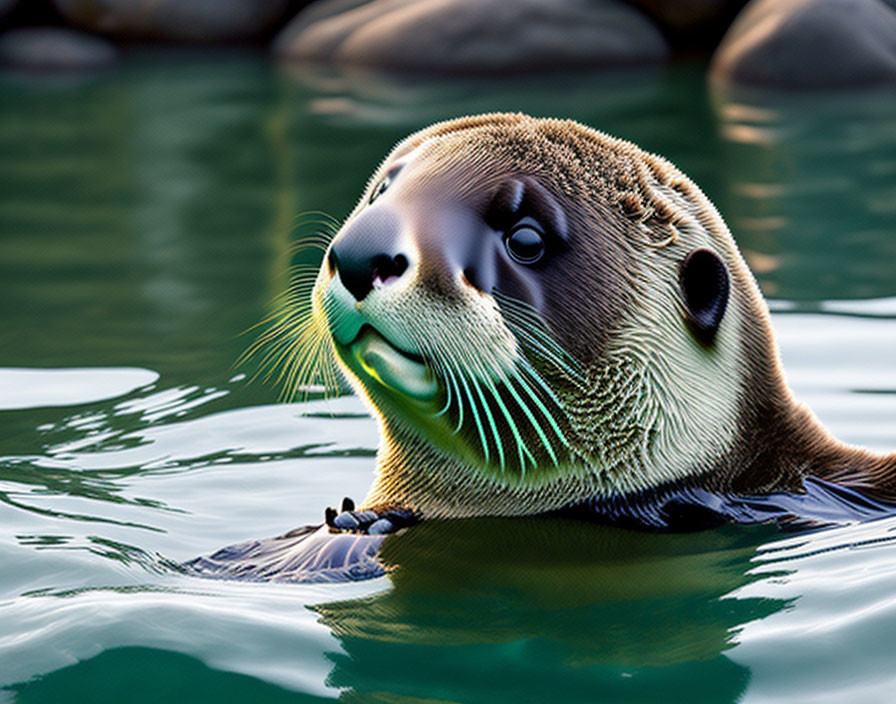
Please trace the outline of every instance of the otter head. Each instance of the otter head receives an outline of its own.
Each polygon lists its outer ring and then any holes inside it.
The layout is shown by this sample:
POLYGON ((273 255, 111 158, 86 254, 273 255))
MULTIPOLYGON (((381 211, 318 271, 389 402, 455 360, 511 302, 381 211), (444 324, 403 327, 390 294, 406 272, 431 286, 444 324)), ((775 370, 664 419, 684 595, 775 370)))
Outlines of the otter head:
POLYGON ((590 498, 649 489, 723 465, 743 413, 743 390, 751 377, 743 362, 776 364, 765 306, 722 220, 704 195, 672 165, 633 146, 572 122, 499 114, 440 123, 409 137, 394 149, 371 180, 361 200, 330 243, 313 291, 314 310, 325 322, 341 369, 380 421, 382 436, 377 479, 367 506, 403 506, 429 515, 524 514, 549 510, 590 498))

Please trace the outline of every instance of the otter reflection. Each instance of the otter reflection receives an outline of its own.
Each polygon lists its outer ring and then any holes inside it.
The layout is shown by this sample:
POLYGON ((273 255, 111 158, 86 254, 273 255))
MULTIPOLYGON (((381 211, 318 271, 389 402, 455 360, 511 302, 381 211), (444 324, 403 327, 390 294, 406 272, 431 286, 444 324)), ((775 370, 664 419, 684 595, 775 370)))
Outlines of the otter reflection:
POLYGON ((687 701, 718 702, 737 701, 746 688, 750 672, 723 655, 740 625, 779 610, 783 601, 719 599, 752 579, 747 573, 757 545, 778 532, 773 528, 736 526, 689 534, 641 533, 561 519, 477 519, 463 521, 427 522, 385 540, 377 557, 389 573, 391 588, 367 598, 313 606, 340 642, 342 651, 330 654, 334 666, 328 681, 332 686, 348 688, 343 697, 350 701, 554 701, 561 691, 564 701, 687 701))

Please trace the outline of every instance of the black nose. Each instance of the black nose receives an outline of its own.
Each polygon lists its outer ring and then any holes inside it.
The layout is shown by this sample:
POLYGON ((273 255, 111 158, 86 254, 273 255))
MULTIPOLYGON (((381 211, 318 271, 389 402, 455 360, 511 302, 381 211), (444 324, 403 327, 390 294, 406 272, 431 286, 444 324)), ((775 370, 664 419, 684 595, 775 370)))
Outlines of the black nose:
POLYGON ((407 259, 402 253, 393 257, 385 254, 376 255, 370 258, 355 259, 343 257, 334 248, 330 253, 330 260, 331 264, 337 272, 343 284, 357 301, 362 301, 374 286, 379 284, 386 285, 400 276, 406 270, 408 265, 407 259))
POLYGON ((385 209, 376 209, 364 214, 354 222, 337 238, 329 252, 329 264, 339 277, 345 287, 358 302, 362 301, 375 286, 387 285, 402 275, 408 267, 408 258, 399 251, 401 223, 395 214, 385 209))

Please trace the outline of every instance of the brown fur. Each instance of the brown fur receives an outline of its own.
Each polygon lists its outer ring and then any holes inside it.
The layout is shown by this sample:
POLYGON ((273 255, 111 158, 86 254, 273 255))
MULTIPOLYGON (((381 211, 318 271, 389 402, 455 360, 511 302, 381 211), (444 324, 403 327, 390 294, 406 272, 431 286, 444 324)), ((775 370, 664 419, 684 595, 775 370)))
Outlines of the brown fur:
MULTIPOLYGON (((518 174, 536 178, 562 203, 575 236, 568 266, 578 280, 556 280, 546 294, 544 316, 554 337, 588 370, 591 392, 570 388, 562 390, 569 405, 575 458, 584 464, 603 449, 594 445, 613 437, 612 409, 600 408, 600 435, 593 434, 591 414, 600 399, 608 369, 625 362, 609 358, 608 349, 621 331, 621 322, 648 292, 649 280, 640 274, 646 260, 681 261, 689 252, 690 231, 708 233, 730 272, 732 308, 739 311, 740 373, 736 427, 727 448, 704 464, 689 468, 691 485, 715 491, 746 494, 801 490, 802 478, 809 476, 856 487, 883 499, 896 499, 896 455, 880 456, 837 442, 806 408, 794 400, 783 378, 766 306, 720 215, 698 187, 668 161, 571 121, 534 119, 520 114, 479 115, 441 123, 414 134, 396 147, 371 184, 398 159, 421 147, 415 174, 419 190, 443 188, 480 211, 501 180, 518 174)), ((414 509, 427 516, 513 515, 551 510, 587 499, 595 490, 595 481, 578 475, 558 476, 535 487, 498 481, 479 474, 464 461, 430 442, 406 422, 378 410, 383 406, 372 393, 383 436, 375 482, 364 507, 414 509)), ((438 283, 438 264, 429 263, 432 288, 450 297, 450 284, 438 283)), ((624 426, 615 442, 633 442, 624 426)), ((624 463, 613 471, 626 472, 624 463)), ((682 308, 681 300, 668 303, 682 308)))

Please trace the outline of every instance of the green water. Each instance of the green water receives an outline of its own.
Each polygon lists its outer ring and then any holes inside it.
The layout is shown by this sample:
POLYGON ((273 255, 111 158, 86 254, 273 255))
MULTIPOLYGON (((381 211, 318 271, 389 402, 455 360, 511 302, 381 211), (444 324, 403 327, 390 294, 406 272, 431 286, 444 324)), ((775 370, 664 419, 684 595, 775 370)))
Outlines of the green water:
POLYGON ((785 97, 708 95, 699 68, 447 83, 276 71, 263 57, 239 54, 147 53, 130 56, 118 71, 84 78, 0 74, 0 608, 0 702, 311 701, 341 697, 350 702, 887 702, 896 690, 896 519, 790 537, 768 527, 731 527, 699 534, 653 535, 560 521, 475 521, 453 525, 425 524, 385 543, 382 559, 397 567, 390 576, 355 585, 284 585, 213 582, 177 574, 169 565, 238 541, 274 535, 321 518, 323 508, 347 494, 361 498, 371 480, 377 429, 354 397, 280 406, 275 388, 248 383, 233 363, 252 338, 240 334, 265 316, 267 301, 282 287, 296 213, 321 209, 340 218, 349 210, 373 167, 398 138, 436 119, 493 109, 573 117, 670 157, 696 180, 720 207, 770 299, 789 379, 798 393, 842 439, 884 450, 896 445, 896 94, 785 97))

